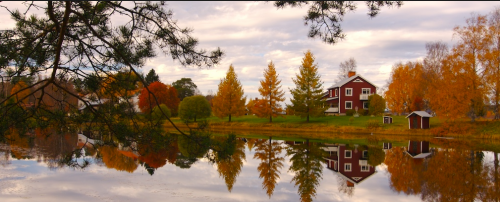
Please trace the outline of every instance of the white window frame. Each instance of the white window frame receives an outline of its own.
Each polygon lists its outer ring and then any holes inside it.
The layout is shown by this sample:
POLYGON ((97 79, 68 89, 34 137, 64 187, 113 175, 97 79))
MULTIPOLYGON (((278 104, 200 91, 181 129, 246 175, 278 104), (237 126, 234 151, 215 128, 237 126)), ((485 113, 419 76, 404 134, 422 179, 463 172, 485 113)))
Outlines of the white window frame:
POLYGON ((365 108, 365 103, 368 104, 370 103, 366 101, 364 102, 363 103, 363 109, 368 109, 370 108, 368 107, 365 108))
POLYGON ((367 94, 369 95, 371 93, 371 89, 369 88, 362 88, 362 92, 362 94, 366 95, 367 94), (363 92, 364 90, 368 90, 367 93, 365 93, 363 92))
POLYGON ((360 168, 361 170, 359 171, 364 172, 369 172, 370 170, 370 166, 368 165, 361 165, 360 168), (363 169, 364 168, 366 169, 363 169))
POLYGON ((352 104, 353 106, 352 102, 353 101, 345 101, 345 109, 352 109, 352 104), (347 108, 347 103, 350 103, 351 107, 350 105, 350 108, 347 108))
POLYGON ((353 89, 351 88, 345 88, 345 96, 353 96, 353 89), (350 90, 350 94, 348 94, 348 90, 350 90))
POLYGON ((338 89, 335 89, 335 97, 339 96, 338 95, 338 89))
POLYGON ((345 163, 344 166, 344 171, 347 172, 351 172, 352 171, 352 167, 351 163, 345 163), (349 169, 346 168, 349 167, 349 169))
POLYGON ((352 151, 350 150, 345 150, 344 155, 345 158, 353 158, 352 157, 352 151), (350 154, 350 156, 348 157, 347 156, 348 151, 350 154))

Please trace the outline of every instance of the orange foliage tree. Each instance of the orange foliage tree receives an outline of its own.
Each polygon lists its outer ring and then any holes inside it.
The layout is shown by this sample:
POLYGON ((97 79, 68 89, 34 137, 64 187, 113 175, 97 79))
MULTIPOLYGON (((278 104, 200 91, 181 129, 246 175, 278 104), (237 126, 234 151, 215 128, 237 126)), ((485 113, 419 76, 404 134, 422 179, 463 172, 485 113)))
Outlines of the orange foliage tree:
POLYGON ((425 87, 424 86, 425 82, 422 78, 423 71, 423 67, 422 63, 418 62, 408 62, 404 64, 400 63, 396 64, 393 68, 391 74, 390 80, 388 84, 388 88, 384 96, 387 103, 387 107, 393 112, 398 113, 411 112, 413 103, 417 97, 423 97, 425 87))
POLYGON ((11 90, 11 95, 15 95, 14 97, 16 102, 19 103, 21 103, 25 105, 28 104, 29 100, 28 97, 31 92, 30 89, 24 89, 28 87, 26 83, 24 81, 20 81, 16 83, 11 90))
POLYGON ((500 119, 500 8, 497 7, 489 16, 487 36, 486 39, 486 46, 485 53, 482 57, 482 61, 484 61, 486 82, 487 82, 490 89, 490 99, 494 107, 493 111, 495 115, 493 119, 500 119))
POLYGON ((283 90, 281 90, 281 80, 278 79, 278 75, 275 68, 271 60, 268 67, 264 72, 264 80, 259 81, 261 85, 258 90, 260 94, 263 98, 259 102, 259 107, 254 110, 255 114, 259 117, 269 117, 269 122, 272 122, 272 117, 277 117, 283 110, 277 102, 283 102, 285 99, 283 90))
POLYGON ((228 116, 230 122, 232 116, 240 116, 245 114, 245 109, 246 97, 243 96, 244 92, 241 84, 237 77, 237 76, 232 65, 230 65, 229 69, 224 79, 222 79, 218 87, 218 91, 212 101, 213 107, 213 112, 217 117, 222 118, 228 116))
POLYGON ((150 113, 153 108, 161 104, 165 104, 171 111, 173 116, 177 115, 179 103, 180 103, 180 99, 178 98, 176 89, 169 85, 166 85, 160 82, 153 82, 147 88, 144 88, 139 96, 139 107, 143 113, 150 113))

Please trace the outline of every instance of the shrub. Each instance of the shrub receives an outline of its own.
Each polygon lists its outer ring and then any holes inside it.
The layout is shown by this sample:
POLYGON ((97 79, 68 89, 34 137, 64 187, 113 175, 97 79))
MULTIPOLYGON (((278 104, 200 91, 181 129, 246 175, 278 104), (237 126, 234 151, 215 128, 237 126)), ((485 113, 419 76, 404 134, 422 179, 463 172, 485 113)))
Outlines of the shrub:
POLYGON ((360 109, 358 109, 359 116, 360 115, 364 116, 368 115, 368 113, 369 111, 362 108, 360 109))
POLYGON ((151 115, 154 120, 164 120, 168 117, 169 119, 171 116, 171 112, 169 108, 164 104, 160 104, 159 107, 157 106, 154 107, 152 111, 151 115), (167 117, 164 116, 166 115, 167 117))
POLYGON ((355 110, 351 109, 350 109, 346 111, 346 116, 353 116, 355 112, 355 110))

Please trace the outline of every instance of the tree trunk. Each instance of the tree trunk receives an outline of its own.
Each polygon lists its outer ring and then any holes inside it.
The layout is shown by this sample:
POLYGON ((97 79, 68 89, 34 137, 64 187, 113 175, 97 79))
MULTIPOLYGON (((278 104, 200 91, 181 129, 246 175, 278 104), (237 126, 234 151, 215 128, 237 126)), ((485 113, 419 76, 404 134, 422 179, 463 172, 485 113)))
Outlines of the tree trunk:
POLYGON ((229 116, 229 122, 231 122, 231 113, 229 116))

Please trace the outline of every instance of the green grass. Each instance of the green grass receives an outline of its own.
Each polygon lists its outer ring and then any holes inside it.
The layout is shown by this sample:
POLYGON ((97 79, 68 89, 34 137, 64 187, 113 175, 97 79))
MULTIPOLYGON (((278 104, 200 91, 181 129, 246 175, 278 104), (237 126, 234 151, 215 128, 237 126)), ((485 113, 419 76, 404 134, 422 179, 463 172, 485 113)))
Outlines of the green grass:
MULTIPOLYGON (((306 118, 301 118, 298 116, 290 115, 286 115, 283 117, 277 117, 273 118, 272 125, 289 124, 293 124, 299 126, 297 127, 304 126, 324 125, 335 126, 341 126, 366 127, 367 122, 370 120, 377 120, 381 124, 384 129, 408 129, 408 120, 403 116, 393 116, 393 124, 383 124, 383 120, 382 116, 377 116, 373 117, 367 116, 354 117, 350 116, 334 116, 314 117, 310 117, 310 121, 306 123, 306 118), (352 117, 352 123, 350 120, 352 117)), ((260 118, 256 116, 252 115, 245 115, 247 116, 233 117, 232 118, 231 122, 236 123, 261 124, 269 124, 269 118, 260 118)), ((228 118, 220 119, 216 117, 211 117, 206 120, 212 123, 228 122, 228 118)), ((440 125, 441 122, 436 118, 431 118, 431 128, 440 125)), ((172 120, 175 122, 181 122, 181 119, 175 118, 172 120)))

